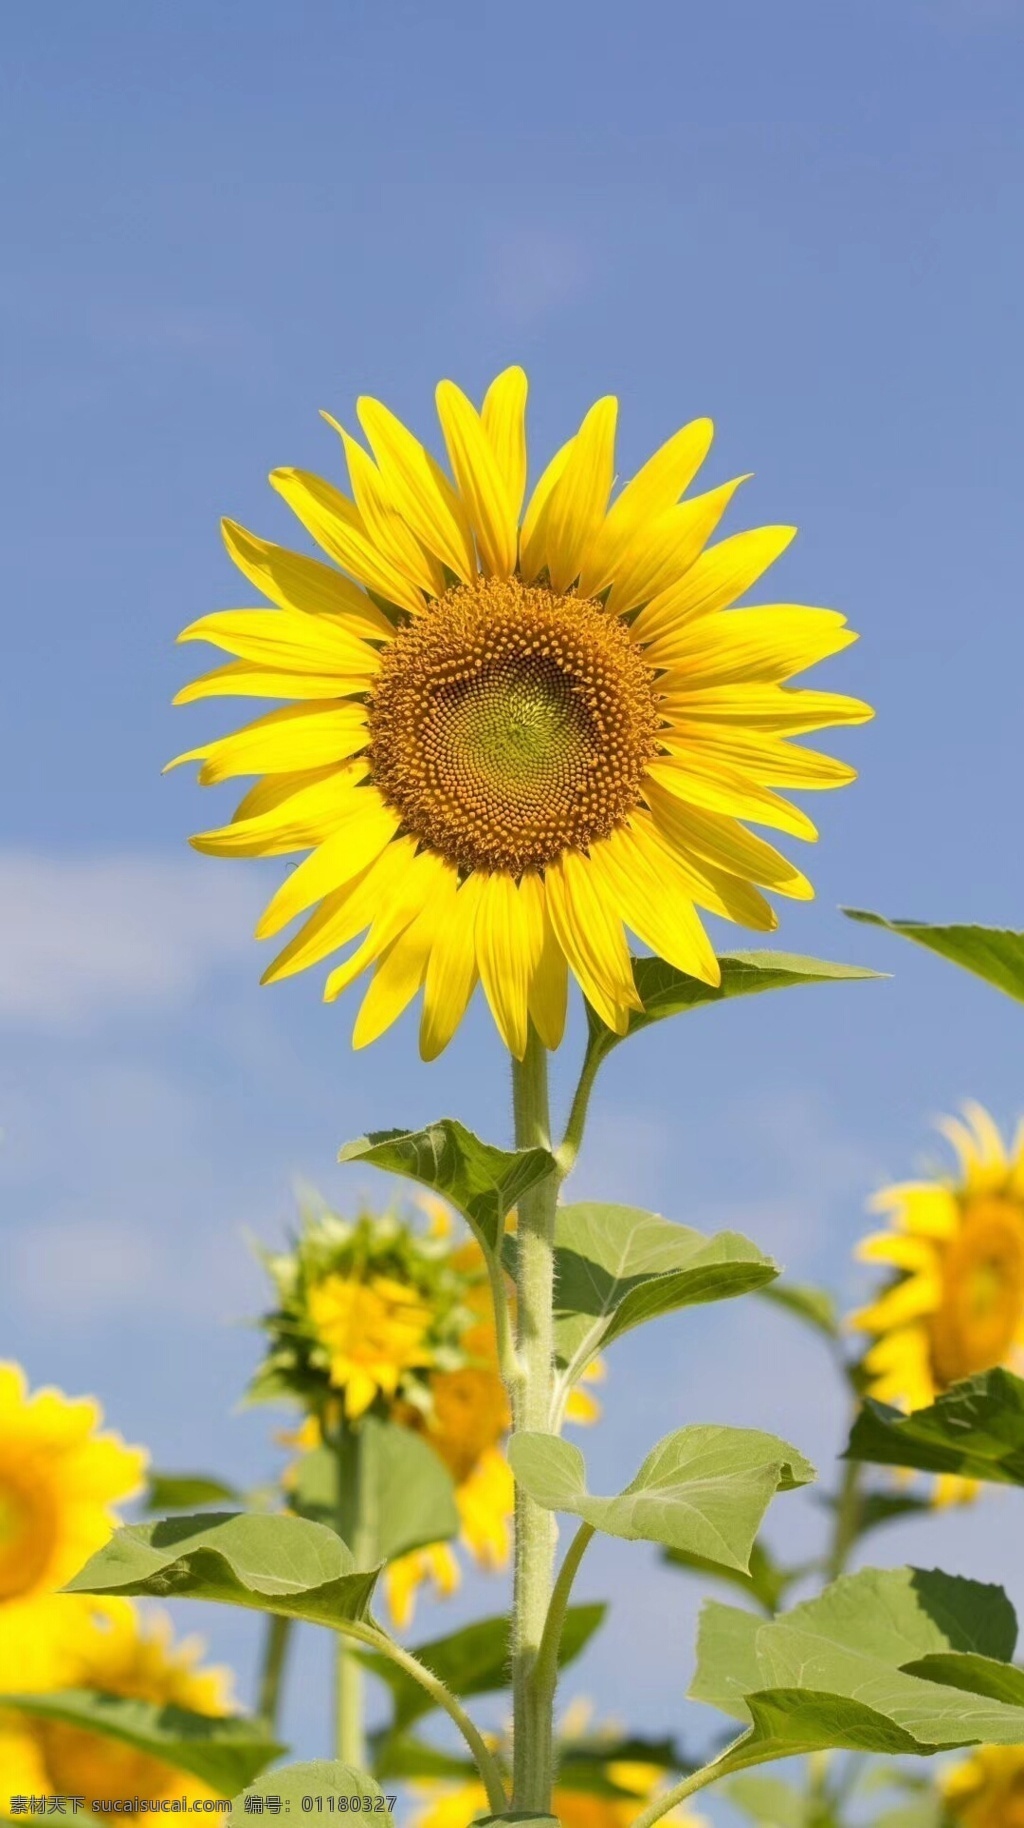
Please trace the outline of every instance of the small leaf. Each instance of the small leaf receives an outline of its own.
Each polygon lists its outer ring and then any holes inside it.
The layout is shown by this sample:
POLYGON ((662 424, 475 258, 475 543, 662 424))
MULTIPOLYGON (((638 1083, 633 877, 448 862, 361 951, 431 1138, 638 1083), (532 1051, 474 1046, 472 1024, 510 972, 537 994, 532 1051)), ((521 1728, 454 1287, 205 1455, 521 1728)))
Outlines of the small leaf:
MULTIPOLYGON (((445 1637, 413 1648, 415 1656, 456 1695, 464 1697, 503 1689, 509 1685, 511 1662, 510 1620, 505 1616, 476 1621, 445 1637)), ((359 1651, 359 1660, 391 1689, 394 1700, 394 1715, 388 1730, 397 1734, 434 1708, 432 1698, 413 1677, 379 1653, 359 1651)), ((606 1608, 599 1603, 569 1607, 560 1649, 560 1663, 567 1664, 579 1654, 603 1620, 606 1608)))
POLYGON ((362 1559, 373 1565, 389 1561, 425 1545, 453 1538, 460 1526, 451 1473, 425 1439, 396 1423, 366 1416, 352 1433, 352 1446, 358 1459, 344 1493, 345 1504, 339 1504, 339 1461, 334 1449, 325 1446, 304 1455, 299 1463, 292 1507, 299 1515, 338 1530, 344 1541, 359 1544, 362 1559))
POLYGON ((580 1449, 557 1436, 529 1431, 514 1434, 507 1449, 516 1480, 544 1508, 577 1515, 596 1529, 630 1540, 646 1540, 693 1552, 726 1567, 747 1569, 754 1538, 770 1501, 777 1491, 805 1484, 815 1477, 812 1466, 794 1449, 769 1433, 697 1424, 671 1434, 658 1443, 624 1492, 613 1498, 594 1497, 586 1490, 586 1468, 580 1449))
POLYGON ((490 1250, 497 1249, 508 1216, 524 1193, 556 1170, 553 1156, 541 1147, 509 1152, 484 1142, 455 1120, 445 1118, 418 1132, 379 1131, 345 1145, 339 1155, 340 1162, 360 1162, 412 1179, 445 1197, 460 1211, 490 1250))
POLYGON ((157 1703, 89 1689, 70 1688, 50 1694, 4 1694, 0 1699, 3 1709, 108 1737, 194 1776, 224 1796, 232 1794, 285 1752, 285 1748, 271 1739, 258 1723, 236 1716, 212 1717, 168 1703, 157 1703))
POLYGON ((855 1421, 846 1453, 846 1458, 984 1481, 1024 1485, 1024 1381, 1000 1367, 951 1386, 930 1407, 904 1415, 901 1411, 869 1398, 855 1421))
MULTIPOLYGON (((689 976, 659 958, 633 958, 634 980, 643 1004, 643 1010, 630 1015, 627 1035, 638 1033, 660 1019, 740 996, 813 983, 870 980, 884 975, 865 968, 771 951, 748 951, 720 956, 721 984, 714 987, 689 976)), ((592 1065, 594 1055, 601 1059, 624 1038, 605 1027, 588 1003, 587 1010, 589 1033, 587 1060, 592 1065)))
POLYGON ((576 1381, 596 1354, 635 1326, 685 1306, 732 1297, 760 1288, 778 1274, 778 1266, 738 1233, 724 1232, 711 1237, 648 1212, 620 1205, 583 1203, 559 1207, 556 1216, 556 1305, 555 1328, 557 1354, 569 1383, 576 1381))
POLYGON ((777 1562, 759 1538, 752 1546, 748 1570, 726 1568, 701 1556, 677 1549, 666 1549, 663 1558, 666 1564, 694 1574, 707 1575, 736 1587, 748 1594, 770 1615, 777 1611, 788 1589, 809 1571, 805 1566, 785 1567, 777 1562))
POLYGON ((842 1330, 834 1297, 827 1289, 775 1280, 759 1291, 765 1299, 784 1309, 830 1340, 839 1339, 842 1330))
POLYGON ((71 1592, 192 1598, 242 1606, 336 1627, 340 1621, 365 1619, 379 1569, 356 1571, 350 1550, 332 1530, 292 1515, 206 1514, 121 1527, 64 1589, 71 1592))
POLYGON ((386 1731, 371 1736, 373 1770, 378 1779, 405 1781, 409 1779, 427 1779, 456 1780, 465 1783, 477 1781, 477 1767, 472 1759, 459 1757, 405 1734, 386 1731))
POLYGON ((337 1812, 336 1798, 344 1810, 351 1809, 354 1799, 360 1799, 355 1805, 356 1812, 363 1803, 365 1814, 371 1811, 365 1806, 383 1795, 372 1776, 335 1761, 315 1760, 281 1767, 261 1777, 258 1783, 246 1786, 244 1792, 233 1796, 230 1821, 243 1820, 255 1812, 246 1800, 254 1798, 280 1800, 283 1814, 298 1815, 303 1809, 304 1799, 311 1798, 318 1813, 322 1811, 328 1798, 330 1813, 337 1812))
POLYGON ((817 1597, 774 1620, 761 1622, 748 1613, 714 1603, 704 1608, 699 1635, 698 1666, 690 1694, 751 1723, 749 1732, 724 1756, 722 1775, 768 1760, 826 1748, 920 1755, 971 1743, 1024 1744, 1024 1705, 1003 1700, 999 1682, 1015 1684, 1015 1673, 997 1675, 1013 1652, 1017 1626, 1013 1609, 1001 1589, 931 1571, 869 1570, 839 1580, 817 1597))
POLYGON ((184 1510, 191 1510, 208 1505, 240 1502, 241 1494, 234 1488, 213 1477, 192 1473, 177 1474, 150 1470, 144 1505, 146 1512, 184 1510))
POLYGON ((851 919, 880 927, 904 936, 979 977, 1017 1000, 1024 1000, 1024 932, 967 924, 937 925, 908 920, 893 920, 869 911, 845 908, 843 912, 851 919))

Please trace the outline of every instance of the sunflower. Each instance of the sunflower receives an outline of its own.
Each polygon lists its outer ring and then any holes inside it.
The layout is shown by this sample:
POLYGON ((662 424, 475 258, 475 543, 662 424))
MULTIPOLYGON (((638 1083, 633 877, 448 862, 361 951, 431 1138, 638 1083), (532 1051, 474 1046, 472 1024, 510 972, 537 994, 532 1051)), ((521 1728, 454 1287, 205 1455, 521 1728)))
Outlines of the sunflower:
MULTIPOLYGON (((145 1621, 128 1601, 115 1601, 87 1614, 73 1607, 64 1620, 68 1658, 63 1686, 83 1687, 109 1694, 176 1706, 211 1716, 228 1714, 231 1706, 230 1677, 225 1669, 196 1667, 203 1648, 196 1639, 175 1643, 169 1621, 162 1615, 148 1615, 145 1621)), ((191 1801, 220 1794, 194 1777, 107 1737, 61 1723, 8 1714, 0 1717, 0 1793, 10 1796, 20 1792, 111 1799, 144 1796, 155 1801, 187 1793, 191 1801)))
POLYGON ((365 1281, 333 1273, 309 1290, 310 1319, 329 1356, 330 1384, 344 1391, 344 1409, 348 1420, 359 1418, 380 1394, 393 1398, 404 1373, 429 1366, 433 1354, 426 1340, 431 1327, 432 1313, 415 1291, 390 1277, 373 1275, 365 1281))
MULTIPOLYGON (((909 1410, 927 1407, 951 1384, 998 1365, 1019 1366, 1024 1348, 1024 1127, 1008 1151, 991 1117, 978 1104, 968 1103, 960 1119, 945 1119, 939 1127, 959 1158, 955 1176, 897 1184, 877 1193, 872 1208, 887 1215, 890 1229, 864 1239, 857 1256, 895 1271, 895 1279, 877 1301, 852 1316, 851 1324, 877 1337, 863 1359, 871 1396, 909 1410)), ((964 1496, 966 1481, 945 1478, 938 1483, 942 1497, 964 1496)))
POLYGON ((434 1059, 455 1033, 479 980, 505 1045, 521 1059, 530 1018, 547 1047, 561 1042, 570 970, 600 1019, 621 1034, 638 1004, 624 929, 686 973, 717 984, 720 969, 696 908, 766 931, 778 923, 760 888, 802 899, 814 893, 806 878, 743 820, 813 840, 815 826, 775 789, 835 788, 855 778, 852 768, 786 739, 872 715, 862 702, 827 692, 788 690, 787 680, 855 639, 838 612, 780 604, 726 612, 791 542, 792 527, 762 527, 707 545, 742 478, 680 501, 709 450, 713 426, 703 418, 675 433, 611 502, 617 401, 600 399, 543 472, 526 504, 525 374, 513 366, 492 382, 479 412, 450 380, 438 385, 437 406, 453 480, 381 402, 364 397, 356 408, 370 452, 338 425, 353 496, 303 470, 277 469, 270 480, 330 563, 268 543, 229 520, 223 526, 230 557, 273 607, 228 609, 194 621, 178 639, 207 641, 236 658, 183 688, 179 704, 221 695, 286 701, 254 723, 175 758, 199 762, 201 783, 258 775, 228 824, 191 840, 200 851, 228 857, 309 853, 273 895, 256 932, 266 938, 307 916, 264 974, 269 982, 314 965, 365 935, 325 982, 331 1001, 369 967, 374 973, 353 1030, 357 1048, 380 1036, 423 988, 420 1053, 434 1059))
POLYGON ((66 1647, 65 1623, 76 1603, 56 1592, 109 1537, 118 1519, 112 1506, 139 1491, 146 1461, 142 1450, 127 1447, 117 1434, 99 1431, 103 1413, 93 1399, 70 1399, 56 1389, 44 1388, 30 1395, 23 1369, 12 1363, 0 1363, 0 1668, 17 1678, 18 1687, 40 1689, 65 1679, 66 1647))
POLYGON ((946 1774, 942 1782, 942 1795, 948 1813, 961 1828, 1024 1828, 1024 1749, 1016 1747, 983 1746, 946 1774))

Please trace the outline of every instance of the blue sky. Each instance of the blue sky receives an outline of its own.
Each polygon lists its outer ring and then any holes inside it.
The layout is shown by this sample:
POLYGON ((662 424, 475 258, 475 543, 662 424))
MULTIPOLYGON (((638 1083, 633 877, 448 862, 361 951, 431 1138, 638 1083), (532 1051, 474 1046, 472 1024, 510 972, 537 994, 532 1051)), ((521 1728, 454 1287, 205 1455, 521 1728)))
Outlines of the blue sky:
MULTIPOLYGON (((261 1285, 241 1235, 281 1239, 301 1176, 345 1209, 372 1181, 334 1165, 338 1144, 370 1125, 417 1123, 452 1108, 497 1141, 507 1126, 504 1072, 493 1034, 479 1012, 438 1066, 419 1065, 409 1020, 357 1061, 348 1049, 351 1007, 322 1008, 314 977, 262 991, 251 922, 280 870, 200 860, 184 844, 217 803, 161 763, 216 726, 217 709, 171 712, 169 699, 194 662, 172 644, 185 621, 240 599, 216 529, 220 513, 285 538, 288 518, 264 478, 279 463, 333 470, 337 448, 317 409, 352 420, 355 395, 371 390, 431 436, 433 382, 449 373, 475 395, 512 359, 530 370, 534 451, 551 452, 599 393, 620 394, 622 474, 688 417, 709 412, 719 425, 708 480, 755 470, 729 525, 796 520, 802 535, 773 575, 773 593, 844 609, 864 639, 820 676, 877 704, 878 720, 833 745, 863 770, 858 785, 822 803, 814 905, 784 907, 780 945, 892 969, 892 982, 758 1000, 665 1026, 616 1055, 599 1090, 579 1192, 644 1203, 701 1226, 740 1225, 797 1273, 857 1293, 849 1256, 871 1188, 919 1161, 932 1116, 971 1094, 1008 1123, 1024 1105, 1019 1011, 939 964, 842 920, 842 902, 919 916, 1024 924, 1019 805, 1021 630, 1019 603, 1024 12, 1016 0, 873 0, 842 9, 799 1, 500 6, 328 3, 81 7, 58 3, 5 18, 2 197, 7 630, 0 886, 1 1349, 42 1380, 101 1395, 111 1422, 169 1466, 215 1466, 252 1481, 273 1465, 266 1415, 232 1411, 253 1359, 261 1285)), ((665 1326, 619 1347, 607 1389, 607 1421, 587 1449, 599 1490, 633 1472, 643 1443, 692 1418, 774 1426, 826 1463, 842 1428, 813 1346, 777 1315, 750 1303, 665 1326)), ((582 1591, 629 1583, 629 1596, 569 1688, 647 1730, 707 1733, 711 1718, 684 1705, 696 1592, 639 1549, 612 1543, 594 1554, 582 1591)), ((1014 1500, 876 1540, 875 1554, 1004 1578, 1024 1606, 1014 1500)), ((287 1725, 302 1751, 324 1750, 323 1645, 304 1645, 287 1725)), ((207 1614, 193 1621, 244 1669, 251 1623, 207 1614)), ((424 1635, 501 1596, 481 1581, 448 1610, 423 1608, 424 1635)), ((777 1539, 806 1539, 814 1510, 781 1500, 777 1539)))

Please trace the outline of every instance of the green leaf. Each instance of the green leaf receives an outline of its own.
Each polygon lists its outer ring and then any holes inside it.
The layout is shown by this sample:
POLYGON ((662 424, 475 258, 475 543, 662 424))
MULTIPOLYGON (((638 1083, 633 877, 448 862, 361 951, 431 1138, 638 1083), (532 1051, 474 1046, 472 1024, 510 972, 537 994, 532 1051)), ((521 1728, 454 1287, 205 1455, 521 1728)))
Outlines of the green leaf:
MULTIPOLYGON (((660 958, 633 958, 632 963, 635 982, 644 1010, 631 1014, 627 1035, 634 1034, 667 1017, 739 996, 813 983, 870 980, 884 975, 865 968, 772 951, 744 951, 720 956, 721 984, 713 987, 683 973, 660 958)), ((585 1072, 627 1037, 611 1032, 587 1003, 589 1035, 585 1072)))
MULTIPOLYGON (((465 1697, 507 1688, 510 1680, 511 1639, 509 1617, 503 1616, 474 1622, 447 1636, 413 1648, 415 1656, 456 1695, 465 1697)), ((394 1714, 388 1730, 399 1733, 435 1707, 430 1696, 413 1677, 378 1652, 358 1652, 361 1663, 390 1687, 394 1700, 394 1714)), ((603 1620, 606 1608, 599 1603, 569 1607, 560 1650, 560 1664, 566 1664, 577 1657, 603 1620)))
POLYGON ((152 1470, 149 1475, 144 1505, 147 1512, 161 1511, 188 1510, 212 1504, 237 1503, 241 1494, 234 1488, 210 1476, 192 1473, 170 1473, 152 1470))
POLYGON ((416 1133, 399 1130, 376 1132, 345 1145, 338 1156, 341 1162, 361 1162, 414 1180, 446 1198, 459 1210, 490 1249, 497 1249, 508 1216, 524 1193, 555 1171, 554 1157, 541 1147, 509 1152, 483 1142, 457 1121, 445 1118, 416 1133))
POLYGON ((808 1570, 804 1566, 786 1567, 776 1561, 764 1543, 758 1538, 751 1548, 748 1570, 727 1568, 706 1558, 678 1549, 665 1549, 663 1559, 667 1564, 687 1572, 711 1577, 737 1587, 751 1597, 770 1615, 777 1611, 790 1586, 802 1578, 808 1570))
POLYGON ((1024 932, 966 924, 938 925, 908 920, 893 920, 869 911, 847 908, 842 910, 851 919, 880 927, 904 936, 981 978, 1015 999, 1024 1001, 1024 932))
POLYGON ((371 1743, 373 1769, 378 1779, 403 1781, 422 1778, 471 1782, 478 1780, 477 1767, 472 1759, 459 1757, 406 1734, 385 1731, 372 1736, 371 1743))
POLYGON ((542 1507, 579 1516, 594 1528, 630 1540, 645 1540, 693 1552, 726 1567, 747 1569, 752 1546, 767 1506, 777 1491, 808 1483, 815 1477, 813 1468, 794 1448, 768 1433, 711 1425, 693 1425, 669 1435, 656 1445, 624 1492, 612 1498, 595 1497, 587 1491, 584 1457, 575 1445, 554 1435, 527 1431, 513 1435, 507 1449, 515 1478, 542 1507))
POLYGON ((524 1811, 508 1811, 500 1814, 478 1816, 474 1818, 473 1828, 561 1828, 558 1819, 550 1815, 524 1811))
POLYGON ((767 1285, 759 1291, 765 1299, 784 1309, 830 1340, 841 1338, 842 1330, 835 1299, 828 1290, 814 1286, 776 1281, 767 1285))
POLYGON ((346 1542, 359 1544, 362 1559, 374 1565, 394 1559, 424 1545, 451 1539, 460 1529, 452 1476, 425 1439, 396 1423, 365 1416, 353 1434, 353 1447, 358 1459, 339 1503, 339 1460, 332 1448, 322 1447, 304 1455, 299 1462, 295 1489, 291 1497, 292 1508, 301 1516, 336 1529, 346 1542))
POLYGON ((725 1787, 724 1794, 729 1802, 765 1828, 806 1828, 806 1799, 804 1793, 779 1779, 753 1776, 742 1776, 734 1779, 725 1787))
POLYGON ((304 1519, 282 1514, 206 1514, 121 1527, 64 1590, 87 1593, 192 1598, 242 1606, 336 1627, 339 1621, 365 1619, 379 1570, 356 1571, 350 1550, 332 1530, 304 1519))
POLYGON ((1019 1708, 1024 1707, 1024 1670, 1004 1661, 970 1652, 933 1652, 904 1666, 905 1671, 948 1686, 987 1696, 1019 1708))
POLYGON ((856 1535, 860 1539, 872 1530, 912 1516, 920 1516, 933 1513, 934 1507, 929 1500, 905 1494, 876 1491, 863 1493, 859 1498, 856 1511, 857 1523, 856 1535))
MULTIPOLYGON (((383 1795, 372 1776, 335 1761, 316 1760, 281 1767, 269 1773, 232 1799, 230 1821, 247 1819, 252 1811, 246 1808, 246 1798, 281 1799, 282 1814, 300 1815, 304 1798, 323 1799, 315 1812, 320 1813, 327 1798, 346 1799, 349 1806, 354 1798, 375 1800, 383 1795)), ((382 1809, 383 1820, 390 1819, 382 1809)))
POLYGON ((722 1775, 760 1762, 826 1748, 921 1755, 971 1743, 1024 1744, 1024 1706, 996 1695, 992 1663, 1002 1666, 1013 1653, 1017 1627, 1013 1609, 1001 1589, 931 1571, 907 1569, 864 1571, 837 1581, 816 1598, 769 1622, 716 1603, 704 1607, 699 1637, 698 1666, 690 1694, 750 1723, 749 1732, 724 1756, 722 1775))
POLYGON ((569 1383, 576 1381, 596 1354, 631 1328, 685 1306, 732 1297, 760 1288, 778 1274, 778 1266, 738 1233, 724 1232, 711 1237, 651 1213, 625 1206, 583 1203, 558 1208, 555 1238, 556 1309, 555 1322, 556 1350, 569 1383))
POLYGON ((168 1703, 157 1703, 89 1689, 69 1688, 56 1693, 4 1694, 0 1699, 4 1709, 108 1737, 198 1778, 225 1796, 246 1785, 285 1751, 258 1723, 239 1717, 211 1717, 168 1703))
POLYGON ((990 1482, 1024 1485, 1024 1381, 1000 1367, 951 1386, 930 1407, 908 1414, 869 1398, 855 1421, 846 1453, 847 1458, 990 1482))

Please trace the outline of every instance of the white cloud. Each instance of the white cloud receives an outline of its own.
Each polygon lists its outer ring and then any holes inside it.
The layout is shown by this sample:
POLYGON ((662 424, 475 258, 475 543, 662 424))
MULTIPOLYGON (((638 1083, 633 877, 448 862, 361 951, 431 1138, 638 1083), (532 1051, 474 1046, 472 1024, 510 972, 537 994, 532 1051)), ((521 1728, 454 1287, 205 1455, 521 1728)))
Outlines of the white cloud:
POLYGON ((261 895, 253 876, 199 868, 190 860, 127 855, 90 859, 46 858, 28 853, 0 852, 0 1025, 47 1030, 79 1029, 114 1009, 173 1004, 191 995, 209 970, 248 951, 252 956, 252 929, 261 895))

